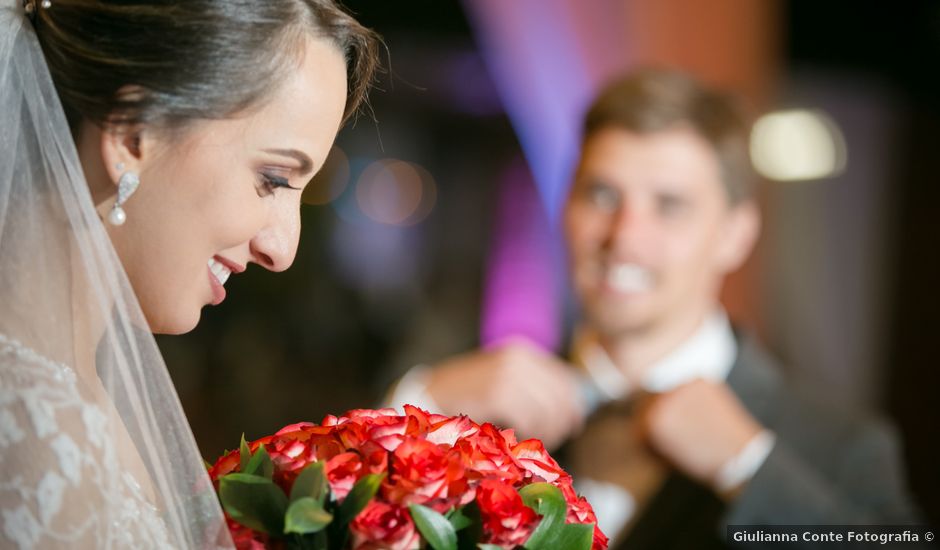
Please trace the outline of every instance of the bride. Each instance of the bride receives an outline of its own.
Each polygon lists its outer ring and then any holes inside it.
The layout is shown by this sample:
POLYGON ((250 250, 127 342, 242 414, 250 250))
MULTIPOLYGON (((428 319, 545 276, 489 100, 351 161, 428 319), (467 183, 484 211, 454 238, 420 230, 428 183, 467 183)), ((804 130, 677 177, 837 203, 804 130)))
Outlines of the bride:
POLYGON ((202 307, 225 299, 225 281, 252 263, 279 272, 291 265, 298 244, 300 191, 322 165, 341 123, 358 108, 373 77, 377 39, 329 0, 0 0, 0 548, 121 548, 230 546, 223 519, 190 429, 151 333, 183 333, 197 325, 202 307))

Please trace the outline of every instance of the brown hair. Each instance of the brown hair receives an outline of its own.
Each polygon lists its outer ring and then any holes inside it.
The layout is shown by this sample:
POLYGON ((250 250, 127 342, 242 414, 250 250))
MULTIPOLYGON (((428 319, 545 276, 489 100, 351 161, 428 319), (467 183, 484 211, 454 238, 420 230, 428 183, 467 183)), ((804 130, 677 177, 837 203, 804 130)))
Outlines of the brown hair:
POLYGON ((84 119, 98 125, 149 123, 168 128, 182 127, 190 120, 226 118, 261 101, 298 58, 303 38, 312 35, 330 40, 342 51, 347 63, 348 95, 344 119, 348 119, 363 105, 378 65, 378 38, 330 0, 56 0, 50 7, 36 10, 34 24, 54 82, 74 133, 84 119), (122 93, 129 85, 135 93, 122 93))
POLYGON ((645 69, 633 73, 608 85, 591 106, 585 120, 585 140, 601 129, 613 126, 641 134, 657 132, 683 126, 689 127, 705 139, 714 149, 722 169, 723 181, 730 203, 735 204, 753 195, 754 180, 747 150, 748 122, 733 98, 723 93, 709 89, 684 73, 661 69, 645 69))

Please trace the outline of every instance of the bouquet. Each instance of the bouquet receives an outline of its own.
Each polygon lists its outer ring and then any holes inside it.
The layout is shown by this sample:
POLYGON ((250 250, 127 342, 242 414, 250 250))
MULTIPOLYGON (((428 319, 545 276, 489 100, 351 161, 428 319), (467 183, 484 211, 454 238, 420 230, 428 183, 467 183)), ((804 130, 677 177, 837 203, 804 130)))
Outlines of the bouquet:
POLYGON ((351 411, 340 417, 327 415, 319 425, 306 422, 290 425, 272 435, 247 444, 243 436, 240 448, 223 455, 209 470, 237 548, 272 548, 332 550, 408 550, 418 548, 438 550, 489 550, 508 549, 605 550, 608 538, 596 527, 596 517, 589 503, 574 492, 571 477, 551 458, 538 439, 517 442, 512 430, 501 430, 489 423, 480 425, 464 416, 451 417, 432 414, 407 404, 401 416, 393 409, 351 411))

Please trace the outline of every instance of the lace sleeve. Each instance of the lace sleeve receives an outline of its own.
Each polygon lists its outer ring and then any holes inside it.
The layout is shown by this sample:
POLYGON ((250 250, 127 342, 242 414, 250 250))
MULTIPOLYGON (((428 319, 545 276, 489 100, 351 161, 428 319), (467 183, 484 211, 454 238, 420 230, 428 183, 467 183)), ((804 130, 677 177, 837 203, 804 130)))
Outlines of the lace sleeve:
POLYGON ((144 491, 123 463, 113 419, 102 408, 83 395, 71 368, 48 360, 0 334, 0 547, 14 546, 20 548, 169 548, 167 531, 158 511, 147 499, 144 491))

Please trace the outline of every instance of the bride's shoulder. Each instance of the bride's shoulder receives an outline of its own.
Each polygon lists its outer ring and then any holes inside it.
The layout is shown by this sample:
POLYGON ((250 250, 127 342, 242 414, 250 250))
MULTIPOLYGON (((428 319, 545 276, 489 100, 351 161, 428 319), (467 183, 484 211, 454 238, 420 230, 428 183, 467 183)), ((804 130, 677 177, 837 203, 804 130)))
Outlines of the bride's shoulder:
POLYGON ((9 391, 19 385, 25 384, 30 385, 40 381, 45 381, 53 385, 75 386, 76 381, 75 374, 72 368, 65 364, 51 360, 33 349, 0 332, 0 377, 3 381, 0 391, 9 391))
POLYGON ((41 439, 62 430, 60 417, 65 416, 65 422, 69 424, 73 413, 79 413, 79 417, 97 416, 97 407, 85 401, 79 393, 74 371, 66 365, 51 360, 16 340, 0 333, 0 448, 20 440, 29 432, 41 439))
POLYGON ((74 371, 68 366, 51 360, 10 337, 0 334, 0 548, 10 543, 21 548, 127 546, 162 547, 166 542, 166 532, 158 513, 141 492, 133 477, 123 471, 114 435, 114 421, 103 407, 86 399, 80 390, 74 371))

